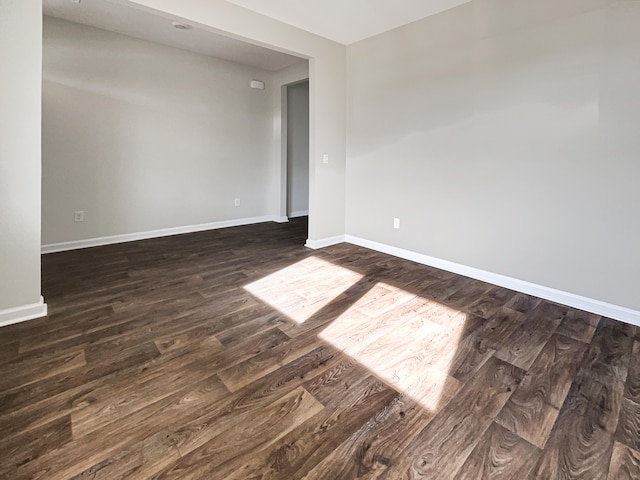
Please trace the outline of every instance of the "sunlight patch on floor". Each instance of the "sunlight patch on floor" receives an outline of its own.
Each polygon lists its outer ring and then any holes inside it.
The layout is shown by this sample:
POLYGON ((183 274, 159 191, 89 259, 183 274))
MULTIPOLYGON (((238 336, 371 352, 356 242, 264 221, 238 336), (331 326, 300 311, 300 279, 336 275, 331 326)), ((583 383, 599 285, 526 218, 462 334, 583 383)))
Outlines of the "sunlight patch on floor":
POLYGON ((459 341, 465 330, 467 314, 384 283, 379 283, 321 332, 320 337, 353 358, 379 378, 400 392, 405 393, 431 412, 436 412, 453 397, 463 384, 448 374, 453 365, 459 341))
MULTIPOLYGON (((336 308, 336 317, 318 336, 351 357, 373 374, 400 392, 405 393, 430 412, 436 412, 454 396, 462 385, 453 375, 459 360, 458 349, 467 329, 474 323, 461 311, 384 282, 371 283, 356 291, 351 292, 354 303, 344 302, 346 310, 342 312, 336 308)), ((246 290, 293 320, 299 326, 326 307, 363 279, 362 275, 349 269, 315 257, 309 257, 246 286, 246 290)))
POLYGON ((278 310, 299 324, 303 323, 360 280, 362 275, 345 268, 315 257, 309 257, 250 284, 244 287, 247 291, 278 310))

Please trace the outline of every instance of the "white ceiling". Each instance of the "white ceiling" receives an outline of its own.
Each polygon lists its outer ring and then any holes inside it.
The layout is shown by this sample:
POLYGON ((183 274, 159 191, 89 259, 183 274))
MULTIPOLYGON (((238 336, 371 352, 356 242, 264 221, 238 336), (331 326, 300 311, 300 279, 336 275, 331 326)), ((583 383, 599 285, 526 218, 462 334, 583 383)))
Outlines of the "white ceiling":
POLYGON ((471 1, 472 0, 227 0, 227 1, 335 41, 346 45, 415 21, 471 1))
MULTIPOLYGON (((181 20, 161 13, 133 7, 115 0, 81 0, 81 4, 68 0, 43 0, 44 14, 50 16, 111 31, 146 40, 271 71, 276 71, 299 62, 300 58, 251 44, 216 33, 192 22, 184 22, 191 25, 190 30, 177 30, 171 26, 171 22, 181 20)), ((471 1, 467 0, 225 0, 227 1, 343 44, 349 44, 471 1)))
POLYGON ((105 0, 82 0, 79 5, 68 0, 43 0, 44 14, 50 16, 111 31, 149 41, 174 47, 271 71, 280 70, 302 60, 296 57, 244 42, 209 31, 191 22, 184 22, 193 26, 188 30, 178 30, 172 27, 171 22, 179 19, 152 13, 146 10, 134 8, 130 6, 105 0))

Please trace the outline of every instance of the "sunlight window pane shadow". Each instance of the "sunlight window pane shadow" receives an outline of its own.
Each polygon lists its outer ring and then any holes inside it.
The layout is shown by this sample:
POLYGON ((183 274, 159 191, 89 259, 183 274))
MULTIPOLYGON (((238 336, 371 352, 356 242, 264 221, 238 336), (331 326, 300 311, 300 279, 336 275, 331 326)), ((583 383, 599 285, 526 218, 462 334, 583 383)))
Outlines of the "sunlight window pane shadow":
POLYGON ((339 266, 316 257, 309 257, 243 287, 250 293, 287 316, 298 324, 302 324, 344 292, 357 283, 363 276, 346 268, 339 266))
MULTIPOLYGON (((359 297, 354 297, 354 302, 323 329, 319 337, 352 358, 374 375, 399 392, 406 394, 428 412, 435 413, 452 398, 462 386, 462 382, 452 376, 459 343, 469 326, 467 315, 459 310, 384 282, 377 282, 359 297)), ((246 290, 298 324, 302 324, 363 279, 363 275, 346 268, 315 257, 309 257, 245 286, 246 290)))
POLYGON ((457 310, 388 285, 381 283, 372 289, 322 331, 320 337, 354 359, 377 377, 398 391, 407 395, 428 411, 435 413, 454 396, 463 384, 448 373, 452 367, 458 344, 466 328, 467 315, 457 310), (395 290, 394 296, 397 301, 394 308, 388 309, 389 300, 379 294, 381 288, 387 290, 395 290))

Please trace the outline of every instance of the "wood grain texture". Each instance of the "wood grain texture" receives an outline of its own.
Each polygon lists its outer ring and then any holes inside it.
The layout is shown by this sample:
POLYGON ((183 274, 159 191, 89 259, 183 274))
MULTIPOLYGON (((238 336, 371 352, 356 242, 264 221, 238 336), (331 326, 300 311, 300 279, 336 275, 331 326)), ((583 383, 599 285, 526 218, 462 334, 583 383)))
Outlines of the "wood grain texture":
POLYGON ((4 458, 10 459, 10 464, 5 464, 0 467, 0 472, 14 469, 28 463, 32 460, 44 455, 58 447, 66 444, 72 441, 71 420, 68 415, 56 419, 48 423, 32 429, 27 432, 20 435, 12 436, 3 436, 0 440, 0 448, 3 453, 4 458))
POLYGON ((442 354, 439 359, 435 364, 435 367, 464 383, 476 374, 476 373, 495 352, 495 350, 487 346, 487 341, 482 336, 484 329, 489 327, 481 317, 469 316, 466 317, 463 330, 458 338, 456 348, 447 348, 442 354))
POLYGON ((487 320, 479 335, 479 339, 484 343, 487 349, 498 350, 508 347, 507 342, 509 338, 523 323, 527 319, 526 315, 522 313, 508 308, 504 307, 490 314, 487 320))
POLYGON ((614 435, 618 426, 625 383, 635 328, 621 324, 608 319, 603 319, 598 326, 592 342, 582 360, 579 371, 562 407, 542 455, 530 478, 540 478, 559 479, 570 478, 595 480, 607 478, 614 441, 614 435))
POLYGON ((94 480, 110 480, 119 478, 138 479, 148 479, 178 460, 180 456, 179 452, 173 444, 168 430, 164 429, 154 434, 137 443, 128 446, 107 459, 72 477, 71 480, 79 480, 87 478, 94 480))
POLYGON ((479 441, 481 436, 504 405, 523 376, 523 372, 518 368, 500 360, 493 358, 484 364, 476 376, 465 385, 459 392, 431 421, 416 437, 386 473, 386 478, 418 479, 425 478, 451 479, 455 476, 479 441))
POLYGON ((640 452, 637 451, 630 448, 615 441, 607 480, 634 480, 640 478, 640 452))
POLYGON ((561 410, 553 430, 541 458, 530 477, 531 480, 540 478, 553 479, 587 479, 596 480, 606 479, 613 446, 613 435, 603 427, 607 413, 605 409, 579 396, 575 397, 570 396, 561 410))
POLYGON ((533 467, 540 454, 539 450, 515 434, 493 422, 456 476, 455 480, 509 480, 515 478, 525 478, 533 467))
POLYGON ((484 292, 478 299, 477 299, 464 309, 472 314, 485 318, 488 318, 507 304, 516 294, 516 292, 500 287, 495 286, 484 292))
POLYGON ((212 480, 278 479, 287 480, 300 479, 364 422, 369 415, 363 406, 379 411, 398 397, 398 393, 372 376, 360 382, 360 388, 354 389, 346 395, 338 407, 326 409, 266 448, 258 452, 249 459, 240 457, 218 469, 210 476, 212 480))
POLYGON ((543 302, 532 311, 530 320, 524 323, 510 335, 505 344, 501 349, 496 352, 496 357, 513 364, 525 370, 529 368, 561 322, 568 314, 570 309, 543 302))
POLYGON ((316 251, 302 247, 307 236, 306 218, 283 224, 267 223, 53 254, 43 256, 43 290, 50 309, 50 317, 0 328, 0 477, 14 480, 125 479, 173 478, 392 480, 405 478, 448 479, 573 479, 638 478, 640 334, 636 328, 460 276, 344 243, 316 251))
POLYGON ((632 352, 630 360, 624 393, 625 397, 638 403, 640 403, 640 341, 635 340, 633 344, 632 352))
POLYGON ((411 442, 419 432, 423 430, 433 417, 432 413, 425 409, 407 395, 403 394, 362 425, 357 431, 336 448, 313 468, 304 478, 308 480, 323 480, 329 478, 338 480, 357 479, 371 479, 380 478, 411 442))
POLYGON ((557 333, 585 343, 589 343, 595 334, 596 328, 601 319, 601 316, 577 310, 571 310, 568 314, 562 321, 555 332, 557 333))
POLYGON ((530 313, 533 309, 537 307, 543 300, 539 298, 528 295, 521 293, 517 293, 506 303, 505 307, 509 308, 516 311, 526 314, 530 313))
POLYGON ((211 424, 207 435, 202 435, 202 430, 181 431, 171 436, 182 457, 156 478, 167 479, 171 478, 182 479, 210 478, 221 465, 238 457, 250 454, 254 450, 263 450, 322 410, 323 406, 301 387, 262 409, 253 411, 246 415, 236 417, 230 422, 211 424), (234 440, 226 442, 225 437, 234 440))
POLYGON ((497 423, 517 434, 530 443, 543 449, 557 417, 559 409, 563 404, 586 348, 584 344, 560 335, 553 335, 541 352, 514 393, 496 419, 497 423))
POLYGON ((18 357, 19 351, 19 341, 13 341, 13 342, 8 339, 6 339, 4 344, 0 344, 0 365, 2 365, 12 361, 18 357))
POLYGON ((620 417, 616 434, 616 440, 636 450, 640 449, 640 405, 625 397, 622 402, 620 417))
POLYGON ((244 361, 219 372, 219 376, 230 391, 234 392, 276 370, 280 367, 308 353, 321 345, 322 341, 316 337, 318 332, 315 332, 310 335, 301 336, 293 339, 289 339, 276 346, 249 358, 244 361))
POLYGON ((74 350, 49 358, 27 360, 23 362, 17 359, 5 365, 3 368, 4 375, 0 377, 0 391, 8 392, 20 387, 24 387, 27 385, 74 370, 86 365, 85 353, 84 350, 78 350, 74 350))

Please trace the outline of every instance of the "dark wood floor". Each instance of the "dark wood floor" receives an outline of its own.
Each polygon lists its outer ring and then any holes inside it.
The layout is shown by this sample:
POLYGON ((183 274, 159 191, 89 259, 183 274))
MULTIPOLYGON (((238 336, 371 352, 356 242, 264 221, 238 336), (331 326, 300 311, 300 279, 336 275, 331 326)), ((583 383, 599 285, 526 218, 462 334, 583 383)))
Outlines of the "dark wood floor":
POLYGON ((43 258, 44 293, 50 308, 50 317, 0 329, 0 478, 7 479, 339 479, 639 479, 640 473, 640 336, 636 328, 472 280, 346 244, 319 251, 304 249, 305 219, 285 224, 263 224, 48 255, 43 258))

